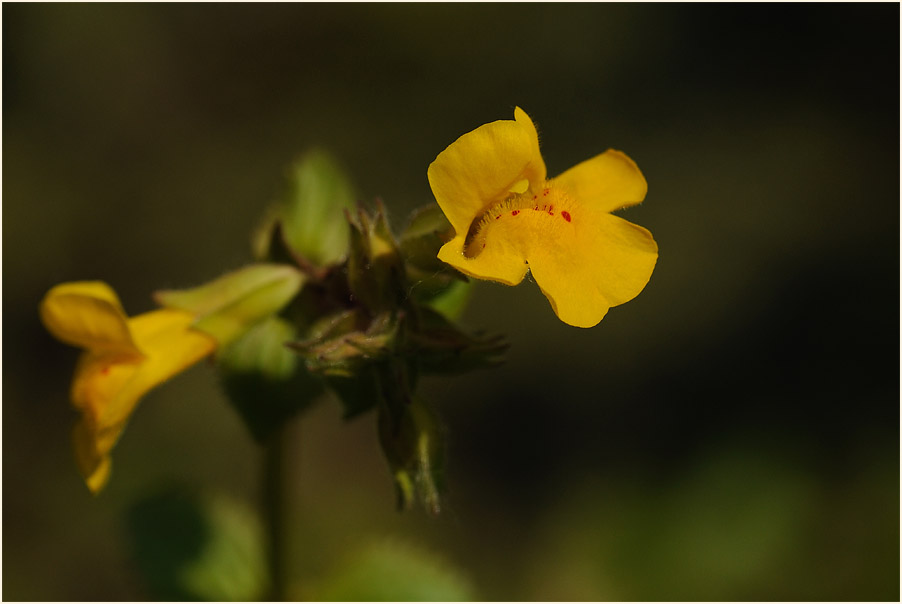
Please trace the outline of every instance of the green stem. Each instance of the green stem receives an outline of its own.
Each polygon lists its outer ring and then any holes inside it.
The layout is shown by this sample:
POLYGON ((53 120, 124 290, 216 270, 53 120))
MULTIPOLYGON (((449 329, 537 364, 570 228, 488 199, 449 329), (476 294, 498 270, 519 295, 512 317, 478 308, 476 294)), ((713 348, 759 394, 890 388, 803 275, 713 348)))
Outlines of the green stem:
POLYGON ((271 436, 265 447, 263 475, 263 504, 268 540, 268 557, 271 586, 268 601, 286 601, 285 526, 285 457, 288 428, 284 423, 271 436))

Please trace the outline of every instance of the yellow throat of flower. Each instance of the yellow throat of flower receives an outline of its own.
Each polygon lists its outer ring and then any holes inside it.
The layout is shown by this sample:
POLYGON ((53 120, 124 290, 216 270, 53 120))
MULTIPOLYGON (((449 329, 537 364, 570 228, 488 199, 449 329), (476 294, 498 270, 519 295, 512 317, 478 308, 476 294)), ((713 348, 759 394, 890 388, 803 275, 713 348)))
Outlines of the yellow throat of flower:
POLYGON ((513 194, 502 201, 492 205, 472 222, 464 246, 464 255, 471 259, 480 255, 487 245, 512 245, 527 253, 535 245, 540 245, 544 242, 559 240, 562 230, 573 228, 574 216, 573 203, 564 190, 559 187, 554 187, 552 180, 545 180, 541 187, 527 189, 523 192, 513 194))

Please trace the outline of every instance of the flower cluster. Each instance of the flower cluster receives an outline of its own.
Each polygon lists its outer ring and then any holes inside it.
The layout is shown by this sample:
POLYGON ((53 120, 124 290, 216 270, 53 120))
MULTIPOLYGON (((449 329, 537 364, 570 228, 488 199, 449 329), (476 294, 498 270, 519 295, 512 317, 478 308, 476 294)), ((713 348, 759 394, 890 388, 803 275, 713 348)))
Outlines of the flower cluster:
POLYGON ((596 325, 610 308, 634 298, 647 284, 657 259, 657 245, 648 231, 610 213, 643 201, 648 185, 635 163, 619 151, 609 150, 548 180, 533 121, 518 107, 513 119, 488 123, 461 137, 436 157, 426 174, 438 204, 418 211, 398 238, 393 233, 381 203, 373 213, 351 203, 352 193, 334 165, 323 154, 313 154, 297 166, 289 196, 271 209, 254 238, 255 263, 203 285, 186 290, 156 292, 159 309, 129 318, 111 287, 101 282, 69 282, 50 289, 40 306, 41 319, 54 337, 82 349, 71 388, 72 403, 82 414, 74 430, 74 450, 79 469, 91 491, 101 491, 110 476, 110 454, 140 398, 152 388, 203 359, 214 354, 228 398, 257 440, 262 441, 327 388, 344 404, 346 418, 375 409, 379 417, 379 436, 403 505, 417 500, 437 512, 441 477, 441 434, 433 411, 413 393, 420 375, 466 371, 495 364, 507 345, 497 336, 464 333, 454 323, 470 296, 470 277, 517 285, 529 270, 561 321, 581 328, 596 325))

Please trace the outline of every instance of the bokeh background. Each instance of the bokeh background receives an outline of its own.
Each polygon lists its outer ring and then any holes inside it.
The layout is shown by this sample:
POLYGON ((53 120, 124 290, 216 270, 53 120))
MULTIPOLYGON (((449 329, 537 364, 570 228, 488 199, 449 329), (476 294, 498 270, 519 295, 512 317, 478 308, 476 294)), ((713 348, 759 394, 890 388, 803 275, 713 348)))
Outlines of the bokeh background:
POLYGON ((82 485, 71 458, 67 390, 77 352, 51 339, 38 322, 37 304, 48 288, 62 280, 103 279, 114 286, 131 314, 150 310, 153 289, 195 285, 249 260, 248 234, 283 185, 288 164, 312 145, 329 149, 350 173, 362 199, 383 198, 399 228, 410 209, 432 201, 425 168, 457 136, 522 106, 537 122, 551 175, 612 146, 635 158, 650 183, 647 201, 623 215, 654 232, 661 258, 645 292, 587 331, 560 324, 533 282, 513 288, 481 283, 463 322, 509 335, 511 349, 501 369, 425 381, 422 392, 439 409, 448 435, 448 495, 442 516, 398 512, 372 415, 344 424, 339 405, 327 397, 291 427, 290 569, 295 597, 314 597, 354 559, 387 543, 454 576, 469 597, 493 600, 899 600, 899 5, 352 5, 3 5, 3 598, 9 600, 131 600, 152 597, 135 566, 125 521, 134 505, 165 484, 197 485, 253 507, 258 499, 261 453, 220 392, 213 367, 199 366, 146 397, 116 450, 113 480, 97 499, 82 485))

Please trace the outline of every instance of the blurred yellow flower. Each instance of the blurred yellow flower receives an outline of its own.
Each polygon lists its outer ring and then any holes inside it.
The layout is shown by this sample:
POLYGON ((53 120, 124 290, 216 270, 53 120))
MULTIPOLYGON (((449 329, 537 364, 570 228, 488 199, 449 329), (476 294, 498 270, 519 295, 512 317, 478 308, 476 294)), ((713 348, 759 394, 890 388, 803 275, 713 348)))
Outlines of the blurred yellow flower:
POLYGON ((111 465, 110 453, 141 397, 152 388, 189 367, 215 350, 216 340, 190 327, 195 318, 193 314, 182 310, 163 309, 128 318, 113 290, 103 282, 75 282, 57 285, 47 293, 39 308, 43 324, 57 339, 85 350, 79 358, 71 389, 72 404, 83 414, 72 433, 77 464, 90 490, 95 493, 102 489, 109 477, 111 465))
POLYGON ((635 163, 623 153, 612 149, 577 165, 553 179, 546 179, 546 168, 541 155, 536 128, 526 113, 517 107, 512 120, 499 120, 482 126, 460 137, 440 154, 428 168, 428 179, 436 200, 455 230, 455 237, 441 248, 437 257, 469 276, 516 286, 529 270, 561 321, 579 327, 591 327, 600 322, 610 307, 625 303, 640 293, 650 278, 657 259, 657 245, 649 231, 609 213, 644 201, 648 185, 635 163))

